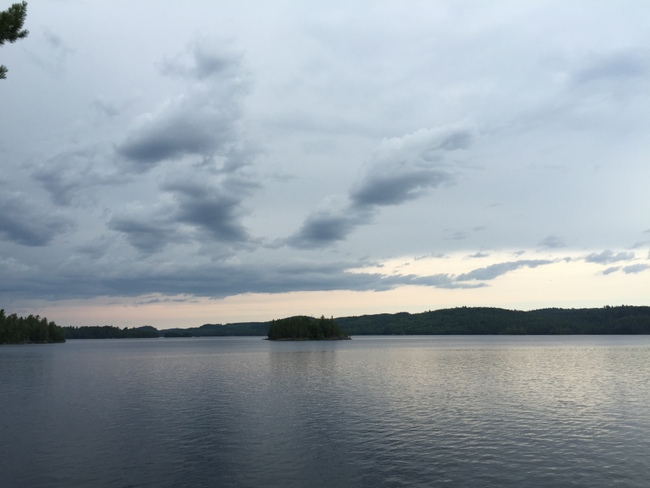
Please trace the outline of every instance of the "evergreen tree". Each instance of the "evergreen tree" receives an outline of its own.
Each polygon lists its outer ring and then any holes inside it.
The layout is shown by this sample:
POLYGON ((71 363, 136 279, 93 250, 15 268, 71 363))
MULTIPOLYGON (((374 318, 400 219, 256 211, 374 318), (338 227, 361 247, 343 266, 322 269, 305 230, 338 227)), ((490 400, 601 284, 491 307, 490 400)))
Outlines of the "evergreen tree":
MULTIPOLYGON (((23 28, 25 22, 27 10, 27 1, 14 4, 5 11, 0 11, 0 47, 6 42, 13 43, 20 39, 27 37, 29 32, 23 28)), ((4 65, 0 65, 0 79, 6 79, 7 68, 4 65)))

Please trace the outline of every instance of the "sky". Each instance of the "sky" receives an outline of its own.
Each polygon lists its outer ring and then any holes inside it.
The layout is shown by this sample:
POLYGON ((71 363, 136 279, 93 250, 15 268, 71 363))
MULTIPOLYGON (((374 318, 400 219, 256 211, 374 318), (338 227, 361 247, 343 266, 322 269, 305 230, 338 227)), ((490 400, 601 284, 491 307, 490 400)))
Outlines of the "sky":
MULTIPOLYGON (((518 309, 601 307, 607 305, 650 305, 650 4, 646 1, 330 1, 326 2, 278 1, 29 0, 26 26, 29 37, 0 47, 0 62, 10 70, 0 85, 0 308, 19 315, 38 314, 63 325, 193 327, 208 323, 263 321, 301 314, 333 317, 404 311, 413 313, 462 306, 485 306, 518 309)), ((13 2, 0 0, 0 10, 13 2)))

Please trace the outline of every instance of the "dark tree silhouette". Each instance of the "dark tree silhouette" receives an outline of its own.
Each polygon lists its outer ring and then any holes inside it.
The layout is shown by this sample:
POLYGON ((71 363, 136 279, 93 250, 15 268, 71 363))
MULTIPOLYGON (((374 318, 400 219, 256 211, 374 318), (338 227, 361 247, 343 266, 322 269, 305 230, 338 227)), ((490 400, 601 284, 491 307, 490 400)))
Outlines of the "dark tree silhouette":
MULTIPOLYGON (((29 32, 23 28, 25 22, 27 11, 27 1, 14 4, 5 11, 0 11, 0 47, 6 42, 13 43, 20 39, 27 37, 29 32)), ((0 79, 6 79, 7 68, 4 65, 0 65, 0 79)))

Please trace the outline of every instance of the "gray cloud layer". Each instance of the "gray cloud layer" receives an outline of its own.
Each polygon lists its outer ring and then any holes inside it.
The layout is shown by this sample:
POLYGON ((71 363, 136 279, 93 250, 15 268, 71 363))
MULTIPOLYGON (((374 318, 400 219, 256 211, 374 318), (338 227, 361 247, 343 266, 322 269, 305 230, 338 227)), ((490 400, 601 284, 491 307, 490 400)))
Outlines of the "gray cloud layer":
POLYGON ((33 204, 28 195, 16 192, 0 194, 0 237, 7 241, 28 246, 44 246, 50 243, 58 236, 62 235, 74 226, 71 220, 54 212, 45 213, 42 209, 33 204))
POLYGON ((385 140, 377 151, 376 159, 367 164, 360 180, 349 191, 348 197, 349 203, 341 209, 318 210, 309 215, 297 233, 286 240, 289 245, 300 248, 318 248, 327 246, 346 239, 358 226, 370 223, 381 207, 399 205, 422 196, 429 190, 444 184, 454 184, 457 170, 445 158, 448 152, 468 148, 472 139, 472 132, 466 128, 425 129, 397 138, 385 140))

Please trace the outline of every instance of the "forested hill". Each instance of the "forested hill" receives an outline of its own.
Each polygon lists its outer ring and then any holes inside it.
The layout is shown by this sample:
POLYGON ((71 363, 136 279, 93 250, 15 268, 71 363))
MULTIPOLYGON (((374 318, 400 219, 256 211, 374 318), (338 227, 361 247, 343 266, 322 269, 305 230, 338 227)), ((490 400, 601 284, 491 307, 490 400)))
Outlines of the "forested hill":
POLYGON ((465 307, 432 311, 415 314, 406 313, 370 315, 336 318, 337 323, 351 335, 392 335, 397 334, 418 335, 440 335, 447 334, 470 335, 512 334, 650 334, 650 306, 628 306, 608 307, 597 309, 564 309, 554 308, 529 311, 517 311, 493 308, 465 307))

